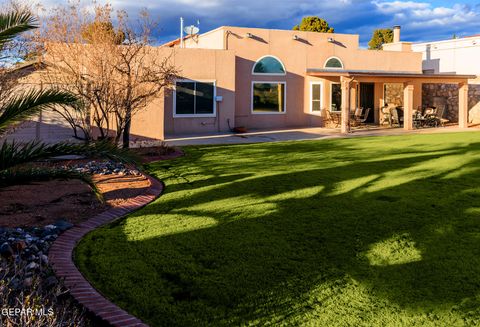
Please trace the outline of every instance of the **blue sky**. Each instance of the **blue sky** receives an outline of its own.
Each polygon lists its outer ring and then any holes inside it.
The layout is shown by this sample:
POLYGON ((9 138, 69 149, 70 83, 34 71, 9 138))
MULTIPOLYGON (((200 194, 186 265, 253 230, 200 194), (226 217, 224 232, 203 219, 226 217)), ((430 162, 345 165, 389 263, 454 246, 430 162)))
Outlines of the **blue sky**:
MULTIPOLYGON (((480 0, 449 1, 437 0, 424 1, 382 0, 277 0, 161 0, 113 0, 109 2, 117 9, 125 9, 133 19, 140 9, 147 8, 154 19, 159 20, 159 29, 155 34, 160 41, 166 41, 178 37, 180 16, 184 17, 187 25, 193 24, 200 19, 200 30, 204 32, 222 25, 228 25, 267 28, 290 29, 301 20, 303 16, 316 15, 326 19, 336 32, 359 34, 362 45, 366 45, 374 29, 402 25, 402 41, 431 41, 451 38, 454 34, 461 36, 480 34, 480 0)), ((46 0, 46 7, 62 2, 58 0, 46 0)))

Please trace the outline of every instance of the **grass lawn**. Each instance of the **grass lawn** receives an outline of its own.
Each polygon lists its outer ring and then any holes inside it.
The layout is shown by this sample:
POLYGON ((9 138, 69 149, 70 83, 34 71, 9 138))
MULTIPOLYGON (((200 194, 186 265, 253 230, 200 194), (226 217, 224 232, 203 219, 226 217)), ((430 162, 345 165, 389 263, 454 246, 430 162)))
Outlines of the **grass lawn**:
POLYGON ((459 326, 480 324, 480 133, 429 134, 244 145, 191 147, 186 149, 186 156, 177 160, 150 164, 148 171, 166 183, 166 191, 157 201, 125 219, 89 234, 78 246, 75 256, 80 269, 94 285, 113 301, 152 326, 255 325, 362 326, 459 326))

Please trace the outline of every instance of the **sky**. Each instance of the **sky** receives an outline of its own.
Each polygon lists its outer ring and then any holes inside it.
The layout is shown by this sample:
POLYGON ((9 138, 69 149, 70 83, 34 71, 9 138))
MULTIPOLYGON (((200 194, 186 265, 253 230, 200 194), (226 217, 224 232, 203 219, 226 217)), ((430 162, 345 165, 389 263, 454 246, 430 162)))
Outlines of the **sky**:
MULTIPOLYGON (((196 24, 200 20, 200 34, 223 25, 280 29, 290 29, 299 22, 303 16, 318 16, 325 19, 338 33, 359 34, 361 45, 366 46, 374 29, 391 27, 395 25, 402 25, 402 41, 422 42, 449 39, 455 35, 459 37, 480 34, 480 0, 447 1, 439 0, 421 1, 381 0, 225 0, 109 0, 115 9, 125 9, 131 18, 135 17, 141 9, 148 9, 152 17, 160 23, 154 35, 160 43, 179 37, 179 17, 184 16, 186 25, 196 24)), ((60 3, 66 3, 62 0, 46 0, 42 4, 47 7, 60 3)))

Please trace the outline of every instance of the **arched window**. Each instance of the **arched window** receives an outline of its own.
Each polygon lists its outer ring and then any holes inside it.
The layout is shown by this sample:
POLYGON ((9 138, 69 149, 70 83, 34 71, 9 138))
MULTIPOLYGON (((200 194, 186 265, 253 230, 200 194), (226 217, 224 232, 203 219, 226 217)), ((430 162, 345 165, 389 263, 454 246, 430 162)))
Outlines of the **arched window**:
POLYGON ((280 60, 275 57, 271 56, 264 56, 257 61, 254 66, 253 69, 252 73, 255 74, 280 75, 285 75, 286 71, 284 66, 280 60))
POLYGON ((343 68, 343 64, 340 59, 335 57, 328 58, 325 64, 325 68, 343 68))

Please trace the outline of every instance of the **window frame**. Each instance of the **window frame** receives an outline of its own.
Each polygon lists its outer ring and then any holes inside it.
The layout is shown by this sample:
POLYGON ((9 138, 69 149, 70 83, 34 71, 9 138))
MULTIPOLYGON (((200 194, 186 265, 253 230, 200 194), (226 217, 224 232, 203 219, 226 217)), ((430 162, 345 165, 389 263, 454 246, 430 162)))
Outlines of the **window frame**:
MULTIPOLYGON (((194 79, 196 80, 188 79, 177 79, 174 81, 173 96, 173 118, 213 118, 217 116, 216 108, 217 106, 216 99, 217 93, 216 84, 216 80, 200 79, 201 80, 194 79), (209 114, 177 114, 176 98, 177 92, 177 82, 188 82, 195 83, 195 93, 196 91, 196 83, 213 83, 213 113, 209 114)), ((195 96, 196 98, 196 93, 195 96)))
POLYGON ((342 70, 344 69, 344 65, 342 60, 338 57, 336 56, 332 56, 328 58, 327 58, 324 63, 324 68, 327 69, 331 69, 342 70), (341 66, 342 67, 327 67, 327 63, 332 59, 336 59, 340 62, 341 66))
MULTIPOLYGON (((333 85, 340 85, 341 87, 341 83, 339 82, 331 82, 330 85, 330 95, 329 108, 330 112, 341 112, 341 108, 338 110, 332 110, 333 98, 332 91, 333 93, 333 85)), ((343 91, 340 88, 341 92, 343 91)))
POLYGON ((310 113, 315 114, 321 115, 322 109, 322 103, 324 98, 324 94, 325 90, 324 85, 325 83, 322 81, 311 81, 310 84, 310 113), (320 111, 313 111, 313 85, 320 85, 320 100, 319 98, 320 106, 320 111))
POLYGON ((258 81, 252 81, 251 83, 250 110, 251 114, 256 115, 281 115, 286 114, 287 110, 287 82, 285 81, 260 81, 256 80, 258 81), (254 85, 256 84, 283 84, 284 86, 284 111, 274 112, 264 112, 254 111, 254 85))
POLYGON ((252 75, 261 76, 286 76, 287 72, 287 71, 284 64, 283 63, 279 58, 273 55, 265 55, 256 60, 252 68, 251 73, 252 75), (271 57, 277 60, 281 65, 284 71, 284 73, 258 73, 254 72, 256 65, 263 59, 268 57, 271 57))

